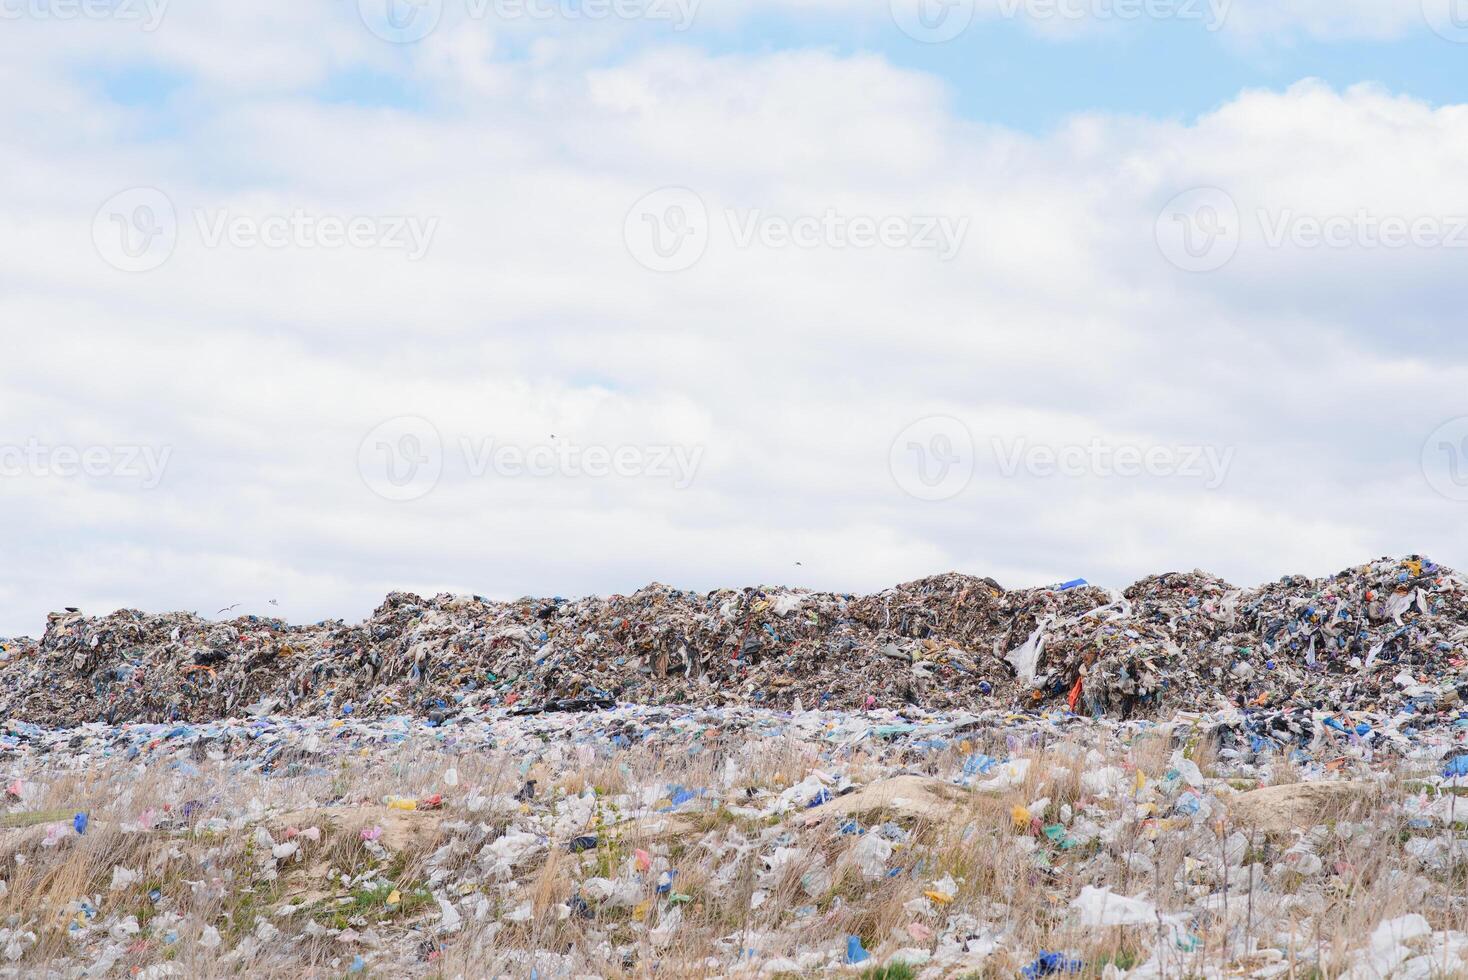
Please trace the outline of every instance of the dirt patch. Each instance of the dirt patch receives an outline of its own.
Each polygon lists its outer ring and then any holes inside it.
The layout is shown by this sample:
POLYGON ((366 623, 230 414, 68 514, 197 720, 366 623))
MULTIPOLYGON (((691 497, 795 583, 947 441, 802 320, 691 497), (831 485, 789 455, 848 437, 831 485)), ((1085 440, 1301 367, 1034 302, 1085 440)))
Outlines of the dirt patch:
POLYGON ((1231 821, 1240 828, 1256 828, 1267 833, 1281 833, 1358 815, 1376 806, 1381 790, 1374 784, 1362 782, 1307 782, 1267 787, 1240 794, 1225 801, 1231 821))
POLYGON ((876 813, 889 813, 897 818, 943 823, 974 816, 983 817, 1007 815, 1006 807, 991 795, 978 793, 934 778, 914 775, 902 775, 878 781, 810 810, 805 816, 807 822, 814 822, 831 817, 866 816, 876 813))
POLYGON ((443 814, 436 811, 404 811, 376 805, 355 807, 311 808, 286 812, 271 817, 268 822, 273 833, 292 826, 303 830, 316 825, 326 834, 359 835, 363 829, 380 827, 382 832, 377 842, 389 851, 415 853, 435 848, 441 843, 443 814))

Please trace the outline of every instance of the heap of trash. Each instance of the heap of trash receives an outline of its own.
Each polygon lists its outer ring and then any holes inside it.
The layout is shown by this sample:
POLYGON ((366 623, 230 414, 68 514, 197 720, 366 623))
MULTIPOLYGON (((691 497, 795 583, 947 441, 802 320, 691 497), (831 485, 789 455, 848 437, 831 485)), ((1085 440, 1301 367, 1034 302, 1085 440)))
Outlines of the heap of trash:
POLYGON ((478 596, 391 594, 366 622, 299 625, 253 615, 222 622, 186 612, 151 614, 129 609, 94 618, 73 609, 51 615, 41 640, 0 640, 0 716, 60 727, 87 723, 162 722, 273 714, 380 717, 407 713, 440 722, 468 711, 502 707, 525 713, 610 707, 617 703, 805 709, 1058 709, 1112 719, 1231 709, 1284 713, 1325 708, 1432 715, 1455 711, 1468 689, 1468 579, 1424 557, 1372 561, 1323 579, 1289 576, 1256 588, 1240 588, 1200 571, 1153 575, 1119 592, 1076 580, 1051 587, 1006 590, 994 580, 953 573, 916 580, 867 597, 773 587, 690 592, 655 584, 626 596, 495 601, 478 596))
POLYGON ((945 713, 623 705, 603 711, 514 715, 511 708, 472 709, 441 725, 419 717, 284 717, 46 729, 7 718, 0 727, 0 978, 364 977, 688 977, 936 980, 1076 974, 1077 980, 1307 976, 1415 980, 1468 975, 1465 819, 1457 802, 1468 789, 1468 729, 1420 731, 1340 715, 1307 746, 1215 738, 1215 718, 1096 720, 1072 713, 945 713))

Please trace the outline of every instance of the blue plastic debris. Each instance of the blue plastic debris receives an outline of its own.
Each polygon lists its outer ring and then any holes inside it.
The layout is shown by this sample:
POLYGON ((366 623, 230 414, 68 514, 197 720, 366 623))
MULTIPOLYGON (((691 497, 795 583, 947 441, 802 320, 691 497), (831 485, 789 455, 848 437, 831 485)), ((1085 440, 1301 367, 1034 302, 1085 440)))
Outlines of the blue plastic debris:
POLYGON ((1042 951, 1035 961, 1021 970, 1022 976, 1029 980, 1058 973, 1078 973, 1085 967, 1083 961, 1066 957, 1064 954, 1052 952, 1042 951))
POLYGON ((703 790, 691 791, 679 784, 675 784, 668 787, 668 795, 670 803, 668 807, 663 808, 662 812, 667 812, 699 797, 704 792, 703 790))
POLYGON ((1448 778, 1468 776, 1468 754, 1463 754, 1454 757, 1448 764, 1443 771, 1443 775, 1448 778))
POLYGON ((822 788, 806 803, 805 808, 810 809, 831 801, 834 797, 827 789, 822 788))
POLYGON ((87 828, 89 821, 89 815, 85 812, 79 812, 74 815, 73 824, 75 832, 79 835, 83 835, 87 828))
POLYGON ((864 962, 870 958, 870 953, 864 949, 860 937, 856 935, 849 935, 847 939, 847 947, 844 961, 848 964, 858 964, 864 962))

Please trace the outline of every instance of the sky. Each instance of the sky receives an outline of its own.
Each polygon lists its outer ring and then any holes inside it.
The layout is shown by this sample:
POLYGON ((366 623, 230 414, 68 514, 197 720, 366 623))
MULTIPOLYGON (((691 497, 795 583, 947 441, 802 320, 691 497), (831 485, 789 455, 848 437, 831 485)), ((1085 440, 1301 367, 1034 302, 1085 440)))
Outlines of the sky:
POLYGON ((1413 552, 1468 567, 1468 333, 1461 329, 1468 237, 1468 0, 259 0, 0 0, 0 291, 0 635, 40 635, 48 612, 67 606, 358 620, 394 590, 513 596, 629 593, 653 580, 695 590, 769 583, 863 593, 951 569, 1022 587, 1082 578, 1118 588, 1153 572, 1201 567, 1244 586, 1413 552))

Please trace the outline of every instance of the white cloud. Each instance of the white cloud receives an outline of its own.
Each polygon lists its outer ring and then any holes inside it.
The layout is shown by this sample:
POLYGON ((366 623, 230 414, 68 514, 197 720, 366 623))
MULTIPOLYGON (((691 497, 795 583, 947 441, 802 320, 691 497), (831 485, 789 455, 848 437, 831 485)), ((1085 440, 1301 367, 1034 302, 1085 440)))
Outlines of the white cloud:
POLYGON ((510 59, 481 35, 449 26, 409 50, 379 44, 319 13, 298 12, 292 31, 264 32, 253 17, 235 25, 260 49, 204 66, 220 38, 181 7, 174 40, 130 54, 203 79, 174 128, 151 132, 147 108, 118 114, 66 69, 95 52, 20 50, 1 72, 37 96, 0 107, 9 182, 0 195, 1 444, 168 447, 173 452, 162 486, 27 474, 0 479, 6 569, 0 576, 0 633, 37 630, 52 606, 245 607, 299 619, 362 615, 391 587, 504 594, 632 590, 652 578, 700 588, 765 580, 862 590, 954 566, 1022 585, 1078 575, 1117 584, 1163 568, 1203 565, 1246 582, 1420 547, 1463 560, 1462 506, 1436 495, 1419 470, 1422 439, 1462 407, 1464 343, 1442 312, 1459 292, 1461 250, 1268 247, 1256 213, 1468 215, 1460 177, 1468 108, 1431 106, 1368 88, 1248 92, 1189 126, 1091 115, 1037 138, 957 118, 940 81, 874 57, 803 51, 713 57, 692 47, 654 45, 590 68, 576 54, 510 59), (1234 449, 1227 482, 1210 492, 1193 479, 999 478, 988 446, 994 436, 1060 447, 1090 443, 1234 449), (690 489, 660 479, 472 476, 454 455, 460 438, 542 446, 553 438, 587 445, 696 447, 704 454, 690 489), (422 261, 386 249, 206 247, 197 218, 221 212, 257 220, 292 214, 439 219, 422 261), (912 248, 737 245, 742 221, 825 219, 947 217, 969 222, 956 258, 912 248), (929 503, 904 494, 887 467, 893 437, 928 414, 962 419, 980 447, 974 479, 955 499, 929 503), (384 418, 429 417, 446 441, 445 477, 422 499, 397 503, 375 497, 357 470, 359 443, 384 418), (1187 273, 1167 263, 1153 236, 1160 208, 1177 193, 1204 184, 1228 192, 1245 220, 1237 256, 1213 273, 1187 273), (165 189, 179 218, 178 247, 160 268, 135 274, 107 267, 92 241, 94 210, 134 184, 165 189), (683 272, 648 272, 622 237, 632 203, 664 185, 694 189, 709 216, 703 258, 683 272), (312 83, 355 59, 416 79, 423 111, 327 103, 310 97, 312 83), (74 113, 60 126, 38 106, 74 113))
POLYGON ((698 10, 701 19, 721 21, 755 10, 826 16, 837 12, 878 22, 885 17, 905 26, 929 25, 929 29, 915 28, 927 40, 981 30, 997 21, 1010 20, 1024 24, 1040 35, 1062 40, 1104 32, 1122 32, 1148 22, 1167 22, 1214 32, 1253 43, 1288 44, 1303 38, 1330 41, 1361 39, 1387 40, 1430 31, 1432 23, 1451 26, 1449 6, 1456 0, 891 0, 890 4, 856 0, 705 0, 698 10))

